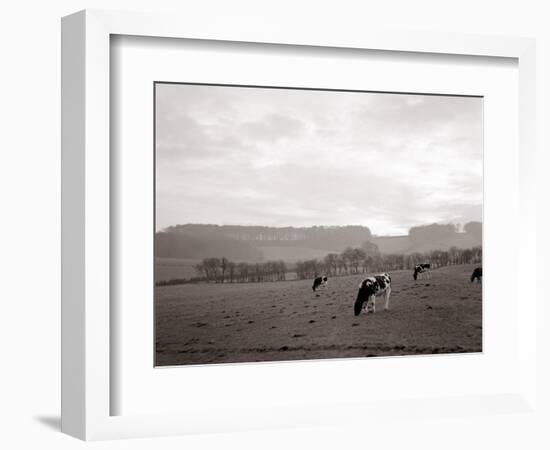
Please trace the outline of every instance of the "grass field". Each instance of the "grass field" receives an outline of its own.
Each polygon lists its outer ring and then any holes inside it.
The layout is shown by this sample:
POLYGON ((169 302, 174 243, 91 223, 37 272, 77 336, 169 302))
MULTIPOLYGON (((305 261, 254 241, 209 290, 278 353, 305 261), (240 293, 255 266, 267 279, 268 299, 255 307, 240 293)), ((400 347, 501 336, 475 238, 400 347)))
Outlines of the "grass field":
POLYGON ((197 276, 194 266, 201 261, 199 260, 177 258, 155 257, 155 281, 166 281, 172 279, 188 279, 197 276))
POLYGON ((316 293, 311 292, 311 280, 264 283, 230 284, 192 284, 175 286, 157 287, 155 303, 156 365, 170 365, 311 359, 443 353, 478 352, 482 351, 482 284, 470 283, 469 277, 475 265, 458 265, 433 270, 431 280, 413 280, 412 271, 391 271, 392 289, 389 311, 383 311, 383 300, 378 300, 376 314, 353 316, 353 305, 362 275, 330 278, 326 288, 316 293))

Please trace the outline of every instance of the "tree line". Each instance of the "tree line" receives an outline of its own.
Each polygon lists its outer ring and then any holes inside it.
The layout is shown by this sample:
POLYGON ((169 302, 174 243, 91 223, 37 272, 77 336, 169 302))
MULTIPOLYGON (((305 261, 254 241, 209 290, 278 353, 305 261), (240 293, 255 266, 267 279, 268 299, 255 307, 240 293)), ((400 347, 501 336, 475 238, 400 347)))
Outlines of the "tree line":
POLYGON ((363 273, 381 272, 399 270, 412 270, 417 264, 429 262, 433 268, 451 265, 481 263, 482 259, 482 247, 478 246, 468 249, 460 249, 456 247, 452 247, 447 250, 436 250, 428 252, 407 254, 383 254, 379 252, 375 244, 367 243, 359 248, 348 247, 342 253, 329 253, 322 259, 314 259, 296 262, 295 271, 298 279, 307 279, 323 274, 330 276, 339 276, 363 273))
POLYGON ((248 241, 299 241, 322 240, 325 242, 335 240, 339 243, 340 241, 361 243, 366 240, 370 240, 372 236, 370 229, 365 226, 357 225, 335 226, 289 227, 248 226, 234 225, 196 224, 180 224, 164 228, 160 233, 176 233, 185 234, 191 236, 200 236, 210 238, 219 237, 248 241))
POLYGON ((259 263, 233 262, 224 257, 219 258, 206 258, 194 266, 195 271, 199 280, 218 283, 251 282, 284 281, 288 270, 286 263, 282 260, 276 261, 268 261, 259 263))
POLYGON ((196 282, 233 283, 286 281, 288 273, 295 272, 297 279, 310 279, 323 274, 329 276, 340 276, 400 270, 412 270, 416 264, 429 262, 433 268, 459 264, 481 264, 482 258, 482 247, 478 246, 467 249, 452 247, 447 250, 436 250, 428 252, 407 254, 383 254, 379 252, 377 246, 371 242, 367 242, 360 247, 356 248, 349 247, 340 253, 330 253, 321 259, 313 259, 295 262, 294 267, 288 265, 282 260, 257 263, 234 262, 224 257, 218 258, 206 258, 194 266, 196 277, 189 280, 179 279, 161 281, 157 282, 158 286, 196 282))

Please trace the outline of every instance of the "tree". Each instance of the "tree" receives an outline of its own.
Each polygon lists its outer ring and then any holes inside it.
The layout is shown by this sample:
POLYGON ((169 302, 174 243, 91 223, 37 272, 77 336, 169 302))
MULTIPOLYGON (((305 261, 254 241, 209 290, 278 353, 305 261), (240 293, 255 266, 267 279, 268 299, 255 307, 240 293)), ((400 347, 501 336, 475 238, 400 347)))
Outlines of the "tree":
POLYGON ((203 264, 206 276, 209 281, 218 281, 219 273, 220 259, 216 258, 207 258, 203 260, 203 264))
POLYGON ((205 276, 205 268, 203 263, 199 263, 193 266, 193 267, 198 277, 201 278, 205 276))
POLYGON ((345 271, 347 275, 349 273, 349 269, 352 264, 353 256, 353 248, 349 247, 348 247, 341 253, 341 257, 345 264, 345 271))
POLYGON ((277 266, 278 280, 280 281, 284 281, 286 278, 287 267, 284 261, 280 260, 279 262, 278 260, 277 266))
POLYGON ((457 247, 455 246, 451 246, 448 251, 449 259, 450 264, 457 264, 458 260, 458 254, 459 252, 457 247))
POLYGON ((369 241, 365 241, 361 246, 361 249, 364 250, 367 256, 371 256, 378 255, 380 252, 378 247, 376 244, 369 241))
POLYGON ((359 273, 359 266, 362 266, 364 260, 366 259, 367 255, 366 251, 361 248, 355 248, 353 251, 352 255, 352 259, 355 270, 355 273, 359 273))
POLYGON ((362 264, 363 273, 367 273, 371 271, 372 271, 374 264, 374 256, 368 255, 363 259, 362 264))
POLYGON ((300 279, 304 279, 305 277, 305 270, 304 263, 301 261, 297 261, 295 264, 295 269, 297 278, 300 279))
POLYGON ((473 261, 471 262, 476 263, 481 263, 482 261, 482 248, 481 246, 477 246, 472 248, 473 255, 472 257, 473 261))
POLYGON ((221 275, 221 283, 224 283, 225 281, 225 273, 228 267, 228 263, 229 263, 228 259, 226 257, 222 257, 220 261, 221 275))
POLYGON ((340 254, 337 259, 337 264, 340 276, 341 275, 344 273, 347 273, 347 266, 345 258, 340 254))
POLYGON ((329 275, 335 275, 337 274, 338 266, 338 254, 334 253, 330 253, 325 256, 324 261, 325 266, 329 275))
POLYGON ((229 261, 227 264, 227 271, 228 269, 230 283, 233 283, 234 281, 235 276, 236 272, 236 267, 237 267, 236 263, 229 261))
POLYGON ((255 269, 256 281, 259 282, 263 281, 263 273, 262 266, 260 263, 256 263, 255 265, 255 269))
POLYGON ((242 262, 237 264, 237 270, 239 275, 239 279, 241 282, 245 282, 249 281, 248 276, 248 267, 249 267, 247 263, 242 262))

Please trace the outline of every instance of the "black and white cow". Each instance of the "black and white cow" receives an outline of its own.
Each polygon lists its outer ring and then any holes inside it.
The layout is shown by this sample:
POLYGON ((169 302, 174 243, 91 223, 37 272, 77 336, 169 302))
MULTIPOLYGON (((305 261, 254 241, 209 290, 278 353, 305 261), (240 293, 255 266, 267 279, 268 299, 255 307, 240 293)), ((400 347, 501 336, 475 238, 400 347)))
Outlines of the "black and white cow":
POLYGON ((419 264, 415 266, 413 276, 414 280, 417 280, 419 274, 424 274, 424 277, 429 278, 431 278, 431 266, 428 262, 423 264, 419 264))
POLYGON ((482 280, 482 267, 478 267, 476 268, 475 268, 471 276, 471 282, 475 281, 474 280, 475 278, 479 282, 483 281, 482 280))
POLYGON ((359 315, 364 308, 368 314, 370 310, 375 314, 375 309, 376 297, 385 295, 385 310, 389 309, 389 299, 391 291, 391 279, 388 273, 384 273, 364 279, 360 285, 356 300, 354 306, 354 312, 355 316, 359 315))
POLYGON ((325 287, 327 284, 328 280, 327 276, 322 276, 324 277, 317 277, 314 279, 312 288, 314 292, 319 288, 321 287, 325 287))

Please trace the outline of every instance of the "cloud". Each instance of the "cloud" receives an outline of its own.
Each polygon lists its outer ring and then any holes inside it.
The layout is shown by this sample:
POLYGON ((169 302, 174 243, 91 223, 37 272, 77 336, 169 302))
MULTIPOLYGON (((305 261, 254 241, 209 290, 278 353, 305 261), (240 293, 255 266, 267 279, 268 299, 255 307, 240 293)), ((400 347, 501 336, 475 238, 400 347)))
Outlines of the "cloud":
POLYGON ((249 139, 262 141, 275 142, 281 139, 285 139, 297 138, 301 136, 305 133, 305 128, 301 121, 295 118, 286 117, 279 114, 268 114, 258 121, 251 122, 247 122, 241 125, 240 132, 249 139))
POLYGON ((409 227, 423 223, 480 220, 482 199, 482 99, 475 98, 340 92, 182 85, 157 85, 157 125, 157 224, 159 228, 174 224, 191 222, 285 226, 366 224, 377 234, 404 234, 409 227))

